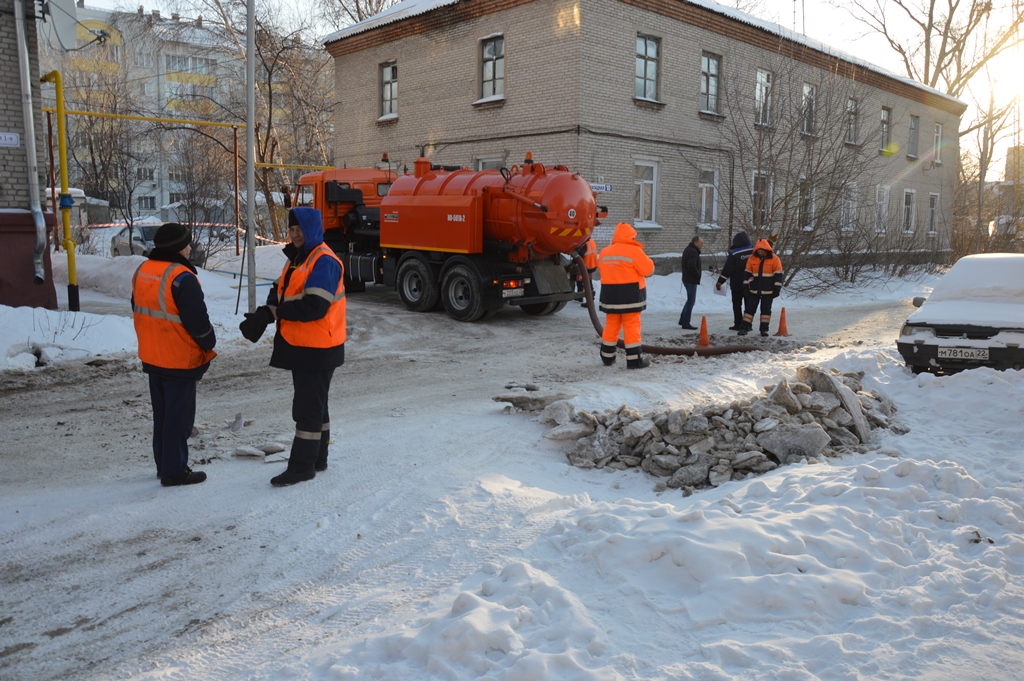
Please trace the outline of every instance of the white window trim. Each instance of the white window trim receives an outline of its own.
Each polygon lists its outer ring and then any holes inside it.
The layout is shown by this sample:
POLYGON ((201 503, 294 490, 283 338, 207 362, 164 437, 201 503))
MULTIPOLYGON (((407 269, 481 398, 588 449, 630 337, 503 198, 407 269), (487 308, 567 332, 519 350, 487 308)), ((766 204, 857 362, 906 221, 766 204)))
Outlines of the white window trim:
POLYGON ((798 200, 799 204, 797 209, 798 223, 800 222, 799 217, 802 204, 802 189, 805 182, 809 194, 810 204, 808 215, 809 224, 798 225, 803 231, 808 232, 814 231, 814 225, 816 213, 816 195, 813 184, 808 181, 806 177, 800 177, 798 187, 798 200))
MULTIPOLYGON (((633 162, 634 168, 639 165, 649 166, 653 168, 653 184, 651 196, 651 220, 641 220, 638 216, 634 215, 634 228, 638 230, 658 230, 663 229, 658 222, 658 202, 660 171, 660 159, 655 157, 639 156, 633 156, 633 162)), ((633 182, 634 192, 636 191, 636 186, 641 182, 635 179, 635 169, 633 182)))
MULTIPOLYGON (((397 59, 390 59, 379 64, 378 69, 379 97, 379 110, 383 111, 385 99, 383 89, 384 88, 383 73, 384 69, 397 65, 397 59)), ((377 122, 391 120, 398 118, 398 107, 397 96, 391 98, 393 111, 387 113, 383 113, 378 117, 377 122)), ((397 78, 388 82, 398 83, 397 78)))
MULTIPOLYGON (((662 37, 648 33, 638 32, 636 37, 656 41, 658 57, 652 60, 656 65, 655 87, 656 97, 652 98, 642 95, 635 95, 635 88, 636 78, 634 73, 634 99, 638 101, 644 101, 659 104, 664 103, 660 100, 661 92, 662 66, 662 37)), ((634 58, 640 59, 639 53, 634 58)), ((647 58, 644 58, 646 64, 647 58)))
POLYGON ((859 108, 860 102, 857 98, 849 97, 847 102, 846 119, 846 133, 844 137, 845 144, 857 144, 859 136, 859 108), (851 101, 853 104, 853 109, 850 108, 851 101), (850 136, 851 131, 853 133, 852 140, 850 136), (852 131, 851 128, 851 117, 852 119, 852 131))
POLYGON ((804 82, 802 90, 801 123, 801 134, 813 136, 815 134, 817 110, 816 107, 817 87, 813 84, 804 82), (808 88, 810 92, 808 96, 808 88))
POLYGON ((773 73, 766 69, 757 68, 755 76, 755 124, 763 126, 771 126, 772 108, 773 73), (762 74, 767 75, 767 82, 764 88, 761 87, 761 78, 762 74), (762 107, 762 101, 759 101, 763 92, 764 98, 762 107))
POLYGON ((943 124, 935 122, 933 142, 933 161, 935 165, 942 165, 941 152, 943 133, 943 124))
POLYGON ((505 157, 502 155, 490 155, 488 156, 479 156, 474 159, 474 167, 477 172, 484 170, 484 164, 497 162, 497 168, 501 168, 505 162, 505 157))
POLYGON ((773 190, 773 185, 774 181, 770 172, 764 171, 752 170, 751 195, 751 220, 750 227, 756 229, 762 229, 771 226, 771 213, 773 190), (764 211, 765 213, 764 224, 758 225, 755 220, 756 202, 756 184, 758 177, 764 177, 768 179, 767 186, 767 194, 765 207, 764 211))
POLYGON ((893 111, 891 107, 881 107, 879 122, 880 124, 880 132, 879 151, 883 153, 889 153, 892 140, 893 111), (889 116, 885 116, 886 112, 889 116))
MULTIPOLYGON (((715 96, 715 103, 716 109, 700 108, 701 112, 717 116, 721 115, 721 94, 722 90, 721 86, 722 72, 722 56, 706 51, 701 51, 700 85, 703 87, 705 80, 703 65, 703 60, 705 56, 713 58, 717 63, 718 68, 714 76, 714 82, 716 83, 715 96)), ((703 92, 697 91, 702 101, 705 96, 703 92)), ((703 105, 703 101, 699 103, 703 105)))
POLYGON ((840 228, 843 233, 850 233, 856 231, 859 207, 858 183, 852 182, 843 187, 843 192, 840 219, 840 228), (848 200, 852 194, 853 199, 852 202, 848 200))
POLYGON ((920 149, 919 141, 920 131, 920 117, 915 115, 910 115, 908 123, 909 127, 908 144, 908 149, 907 156, 915 159, 919 157, 920 149), (914 124, 916 120, 916 127, 914 124))
MULTIPOLYGON (((478 76, 477 91, 481 93, 484 84, 483 73, 483 46, 486 41, 497 40, 499 37, 502 41, 502 55, 501 59, 503 64, 505 63, 506 54, 505 35, 502 31, 478 38, 478 76)), ((502 81, 502 93, 479 98, 473 102, 473 106, 491 102, 504 101, 505 87, 505 83, 506 77, 503 70, 502 81)))
POLYGON ((700 205, 698 218, 702 218, 705 214, 704 207, 704 188, 710 186, 711 190, 712 204, 712 222, 702 222, 698 219, 698 229, 709 230, 716 230, 720 229, 719 220, 719 174, 717 169, 709 168, 698 168, 698 188, 700 205), (700 182, 699 175, 702 172, 709 172, 713 174, 713 179, 710 185, 700 182))
POLYGON ((904 188, 904 194, 903 203, 901 207, 901 226, 904 234, 914 234, 916 223, 916 189, 912 189, 904 188), (909 230, 907 226, 907 196, 913 197, 910 205, 909 230))
POLYGON ((937 236, 938 232, 939 213, 941 204, 940 193, 933 192, 929 194, 929 228, 926 234, 930 237, 937 236), (932 200, 934 197, 934 207, 933 209, 932 200))
POLYGON ((876 234, 885 234, 887 230, 889 215, 891 191, 891 185, 878 184, 876 187, 875 212, 874 226, 876 234), (884 197, 884 200, 880 200, 880 195, 884 197))

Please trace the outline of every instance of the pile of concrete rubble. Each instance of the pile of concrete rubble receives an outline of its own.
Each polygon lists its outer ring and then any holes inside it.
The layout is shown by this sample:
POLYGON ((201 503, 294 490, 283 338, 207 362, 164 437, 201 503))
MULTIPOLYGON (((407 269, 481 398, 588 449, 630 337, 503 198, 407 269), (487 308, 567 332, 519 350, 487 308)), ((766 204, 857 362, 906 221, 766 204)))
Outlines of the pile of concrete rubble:
POLYGON ((567 456, 570 464, 583 468, 608 468, 620 471, 637 466, 652 475, 667 479, 666 487, 688 489, 705 487, 762 474, 783 465, 880 449, 872 440, 872 429, 885 428, 902 435, 910 430, 895 417, 895 403, 877 391, 865 392, 862 388, 863 373, 842 373, 811 367, 801 367, 794 382, 786 380, 765 389, 768 394, 751 399, 689 411, 682 409, 645 414, 625 406, 599 413, 577 410, 569 400, 555 400, 546 406, 540 416, 541 422, 554 427, 544 436, 556 440, 576 440, 567 456))

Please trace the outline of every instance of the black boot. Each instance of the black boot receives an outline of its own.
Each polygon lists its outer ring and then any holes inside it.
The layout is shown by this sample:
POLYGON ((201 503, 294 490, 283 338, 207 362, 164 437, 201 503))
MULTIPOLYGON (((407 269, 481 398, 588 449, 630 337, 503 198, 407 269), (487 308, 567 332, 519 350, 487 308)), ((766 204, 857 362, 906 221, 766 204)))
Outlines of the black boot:
POLYGON ((205 472, 199 471, 192 471, 190 468, 186 467, 183 473, 177 476, 160 476, 160 481, 162 486, 172 486, 189 485, 201 483, 206 480, 207 476, 205 472))
POLYGON ((649 356, 643 355, 638 352, 634 355, 627 355, 627 369, 636 369, 645 368, 650 365, 650 360, 649 356))
POLYGON ((752 328, 752 323, 744 321, 741 326, 737 331, 737 335, 742 336, 747 335, 752 328))
POLYGON ((319 453, 314 466, 315 472, 322 472, 327 470, 328 466, 328 449, 330 438, 330 430, 324 430, 321 434, 321 438, 319 444, 319 453))
POLYGON ((285 472, 271 479, 271 485, 276 486, 286 486, 313 479, 315 475, 315 463, 319 454, 320 441, 303 439, 295 437, 293 443, 287 467, 285 472))
POLYGON ((602 343, 600 354, 602 361, 606 367, 614 364, 616 360, 616 346, 602 343))

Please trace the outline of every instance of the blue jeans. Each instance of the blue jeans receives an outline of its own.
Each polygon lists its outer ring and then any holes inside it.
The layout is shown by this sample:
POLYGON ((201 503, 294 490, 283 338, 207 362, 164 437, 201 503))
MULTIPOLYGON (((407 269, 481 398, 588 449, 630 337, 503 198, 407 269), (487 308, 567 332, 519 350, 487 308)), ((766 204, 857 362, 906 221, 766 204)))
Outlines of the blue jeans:
POLYGON ((698 285, 685 283, 683 285, 687 294, 687 298, 683 308, 678 322, 680 326, 692 326, 691 321, 691 316, 693 308, 695 304, 698 285))

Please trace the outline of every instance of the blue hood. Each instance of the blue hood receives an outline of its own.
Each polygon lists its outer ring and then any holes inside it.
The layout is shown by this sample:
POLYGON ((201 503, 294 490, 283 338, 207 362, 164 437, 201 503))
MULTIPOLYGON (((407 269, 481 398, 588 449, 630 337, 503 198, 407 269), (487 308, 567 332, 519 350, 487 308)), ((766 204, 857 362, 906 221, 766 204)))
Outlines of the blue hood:
POLYGON ((303 249, 307 253, 323 242, 323 229, 321 212, 317 209, 306 207, 297 207, 289 210, 289 224, 296 223, 301 227, 305 241, 303 249))

